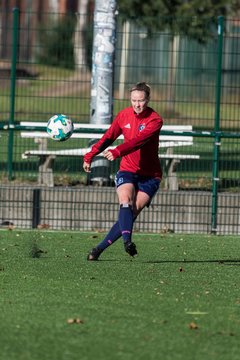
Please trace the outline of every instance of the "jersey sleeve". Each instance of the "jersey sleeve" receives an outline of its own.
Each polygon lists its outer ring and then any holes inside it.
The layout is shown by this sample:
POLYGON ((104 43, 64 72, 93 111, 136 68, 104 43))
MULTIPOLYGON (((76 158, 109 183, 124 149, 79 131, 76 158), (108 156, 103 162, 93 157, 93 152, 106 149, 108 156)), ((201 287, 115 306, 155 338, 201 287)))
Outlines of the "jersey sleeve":
POLYGON ((102 152, 116 140, 122 132, 122 131, 119 125, 119 115, 117 115, 110 127, 105 133, 99 141, 93 145, 90 151, 84 157, 84 162, 88 163, 90 164, 94 156, 95 156, 102 152))
POLYGON ((146 126, 142 131, 138 133, 136 137, 124 143, 119 145, 113 150, 111 150, 115 158, 117 157, 121 157, 128 154, 133 152, 141 148, 146 142, 150 141, 152 137, 159 133, 163 123, 163 121, 161 117, 157 117, 159 118, 153 118, 148 122, 146 126))

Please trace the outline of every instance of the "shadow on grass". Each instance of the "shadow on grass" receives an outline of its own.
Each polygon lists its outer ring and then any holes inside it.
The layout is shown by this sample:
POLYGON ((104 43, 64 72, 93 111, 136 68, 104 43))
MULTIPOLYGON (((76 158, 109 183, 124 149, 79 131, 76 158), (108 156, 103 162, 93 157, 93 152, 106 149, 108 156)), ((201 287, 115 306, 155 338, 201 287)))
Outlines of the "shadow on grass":
POLYGON ((222 259, 210 260, 212 259, 206 260, 186 260, 182 259, 184 260, 153 260, 145 261, 145 263, 151 263, 149 264, 160 263, 158 264, 165 263, 181 263, 179 264, 186 263, 197 263, 195 264, 202 263, 213 263, 221 265, 231 265, 240 266, 240 259, 222 259))
MULTIPOLYGON (((196 264, 203 263, 209 264, 211 263, 221 265, 225 265, 240 266, 240 259, 226 259, 206 260, 156 260, 142 261, 139 257, 137 262, 136 259, 130 259, 132 258, 128 259, 123 260, 125 261, 126 262, 135 262, 135 260, 138 264, 139 262, 147 264, 168 264, 166 263, 185 264, 189 263, 196 264)), ((102 259, 98 259, 98 261, 89 261, 94 263, 109 262, 120 262, 122 263, 124 261, 119 259, 104 259, 100 258, 102 259)))

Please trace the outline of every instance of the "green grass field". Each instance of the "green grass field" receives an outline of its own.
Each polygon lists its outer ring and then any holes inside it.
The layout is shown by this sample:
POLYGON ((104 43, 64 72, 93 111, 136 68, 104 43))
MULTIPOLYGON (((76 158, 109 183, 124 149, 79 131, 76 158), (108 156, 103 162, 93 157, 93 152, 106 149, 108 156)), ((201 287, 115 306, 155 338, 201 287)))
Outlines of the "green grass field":
POLYGON ((87 251, 102 238, 103 234, 95 233, 26 231, 15 230, 0 230, 0 261, 1 343, 0 360, 89 360, 93 359, 104 360, 147 360, 154 359, 173 360, 177 359, 192 360, 235 360, 239 359, 240 339, 240 296, 239 289, 240 243, 239 238, 232 236, 185 235, 163 234, 135 234, 134 239, 140 254, 133 260, 123 250, 121 240, 107 250, 97 262, 86 262, 87 251))

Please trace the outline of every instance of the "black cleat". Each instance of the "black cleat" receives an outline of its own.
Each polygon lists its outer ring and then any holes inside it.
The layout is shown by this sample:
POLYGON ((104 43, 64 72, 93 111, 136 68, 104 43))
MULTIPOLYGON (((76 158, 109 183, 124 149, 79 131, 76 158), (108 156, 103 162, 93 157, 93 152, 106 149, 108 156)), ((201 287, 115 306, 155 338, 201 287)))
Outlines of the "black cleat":
POLYGON ((126 252, 131 256, 133 257, 138 254, 137 253, 136 245, 132 242, 126 242, 125 244, 124 242, 124 247, 126 252))
POLYGON ((102 249, 95 247, 97 248, 93 248, 90 252, 87 257, 87 260, 92 261, 97 261, 100 255, 103 251, 102 249))

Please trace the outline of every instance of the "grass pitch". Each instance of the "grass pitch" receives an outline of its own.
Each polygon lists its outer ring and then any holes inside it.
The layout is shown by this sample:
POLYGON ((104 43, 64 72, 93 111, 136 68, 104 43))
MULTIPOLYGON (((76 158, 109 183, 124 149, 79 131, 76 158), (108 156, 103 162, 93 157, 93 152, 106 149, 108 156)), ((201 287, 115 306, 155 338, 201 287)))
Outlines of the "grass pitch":
POLYGON ((86 256, 89 250, 102 238, 103 234, 95 233, 28 231, 17 230, 9 231, 1 230, 0 235, 0 295, 1 311, 0 320, 1 332, 0 343, 1 347, 0 360, 118 360, 149 360, 153 359, 174 360, 235 360, 239 359, 240 341, 240 296, 239 289, 240 243, 239 238, 232 236, 181 235, 168 234, 148 235, 133 234, 140 255, 133 260, 124 252, 121 240, 104 252, 98 262, 86 262, 86 256))

